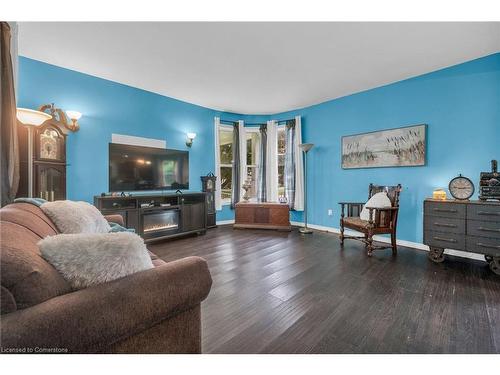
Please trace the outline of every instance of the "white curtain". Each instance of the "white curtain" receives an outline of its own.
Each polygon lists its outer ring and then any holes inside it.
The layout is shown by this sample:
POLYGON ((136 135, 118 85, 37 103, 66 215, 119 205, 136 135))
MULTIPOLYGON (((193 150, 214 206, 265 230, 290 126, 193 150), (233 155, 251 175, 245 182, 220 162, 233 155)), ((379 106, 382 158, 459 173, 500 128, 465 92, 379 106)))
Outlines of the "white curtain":
POLYGON ((215 169, 214 174, 218 177, 216 178, 215 195, 215 204, 216 210, 222 210, 221 186, 220 163, 220 145, 219 136, 220 120, 219 116, 214 118, 215 152, 215 169))
POLYGON ((295 192, 294 209, 297 211, 304 211, 304 172, 303 157, 303 153, 299 147, 302 142, 301 120, 301 116, 295 116, 295 136, 294 141, 295 169, 295 192))
POLYGON ((267 146, 266 185, 266 193, 268 202, 278 202, 278 159, 277 136, 277 125, 276 121, 272 120, 267 122, 267 146))
POLYGON ((247 149, 246 134, 246 130, 244 126, 244 121, 239 119, 238 123, 239 135, 239 146, 240 154, 239 152, 240 158, 239 162, 240 164, 240 201, 242 201, 245 193, 243 186, 247 178, 247 149))

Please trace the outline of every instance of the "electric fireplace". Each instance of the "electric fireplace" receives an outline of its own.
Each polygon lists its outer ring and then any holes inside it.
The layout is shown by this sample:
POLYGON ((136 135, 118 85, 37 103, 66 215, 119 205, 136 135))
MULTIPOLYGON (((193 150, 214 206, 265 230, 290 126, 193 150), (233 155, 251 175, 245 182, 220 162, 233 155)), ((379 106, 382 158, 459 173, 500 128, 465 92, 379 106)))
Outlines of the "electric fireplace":
POLYGON ((155 210, 144 212, 142 217, 143 219, 143 235, 146 237, 156 237, 165 235, 166 232, 179 231, 179 217, 180 217, 178 209, 169 209, 167 210, 155 210))

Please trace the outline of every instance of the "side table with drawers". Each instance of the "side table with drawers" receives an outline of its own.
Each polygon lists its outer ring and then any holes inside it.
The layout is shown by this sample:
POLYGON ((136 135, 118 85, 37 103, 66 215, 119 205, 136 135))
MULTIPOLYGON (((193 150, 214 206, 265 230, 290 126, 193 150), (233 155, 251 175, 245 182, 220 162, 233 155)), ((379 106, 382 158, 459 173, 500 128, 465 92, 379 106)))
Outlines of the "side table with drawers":
POLYGON ((500 202, 482 201, 470 201, 444 200, 425 199, 424 204, 424 243, 430 247, 429 260, 439 263, 444 261, 444 249, 450 249, 460 250, 474 253, 483 254, 491 269, 495 274, 500 275, 500 202))

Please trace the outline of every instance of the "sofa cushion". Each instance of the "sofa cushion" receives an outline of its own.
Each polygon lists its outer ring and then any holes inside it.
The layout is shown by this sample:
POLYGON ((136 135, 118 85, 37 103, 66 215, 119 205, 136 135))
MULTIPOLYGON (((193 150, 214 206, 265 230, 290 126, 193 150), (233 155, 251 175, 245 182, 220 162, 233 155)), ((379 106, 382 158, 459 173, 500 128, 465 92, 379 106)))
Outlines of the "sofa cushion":
MULTIPOLYGON (((2 221, 0 227, 1 269, 1 285, 13 296, 16 309, 23 309, 40 303, 56 296, 70 292, 72 288, 51 265, 43 259, 36 244, 41 237, 29 229, 15 222, 4 221, 4 207, 1 211, 2 221)), ((9 304, 4 307, 4 302, 8 302, 9 298, 6 293, 5 300, 2 291, 2 313, 11 312, 14 305, 9 304)))
POLYGON ((42 256, 56 268, 71 285, 75 289, 81 289, 114 280, 135 273, 149 269, 154 268, 151 258, 142 238, 131 232, 119 232, 118 233, 62 234, 45 238, 38 243, 42 256))

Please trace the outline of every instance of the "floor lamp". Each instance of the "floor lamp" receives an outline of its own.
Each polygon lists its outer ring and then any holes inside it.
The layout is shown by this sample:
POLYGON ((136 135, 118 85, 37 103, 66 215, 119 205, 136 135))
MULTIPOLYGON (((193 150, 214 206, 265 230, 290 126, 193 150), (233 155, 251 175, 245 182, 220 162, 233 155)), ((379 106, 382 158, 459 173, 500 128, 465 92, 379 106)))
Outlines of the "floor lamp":
POLYGON ((28 151, 28 197, 33 197, 33 128, 41 125, 46 121, 52 118, 52 116, 46 113, 39 111, 23 108, 17 108, 16 116, 18 120, 21 124, 26 126, 28 131, 28 141, 27 145, 28 151))
POLYGON ((307 155, 308 151, 312 149, 314 145, 314 144, 310 143, 306 143, 304 144, 300 144, 299 147, 302 151, 304 154, 304 227, 299 228, 299 232, 303 234, 311 234, 314 232, 308 228, 307 223, 307 155))

